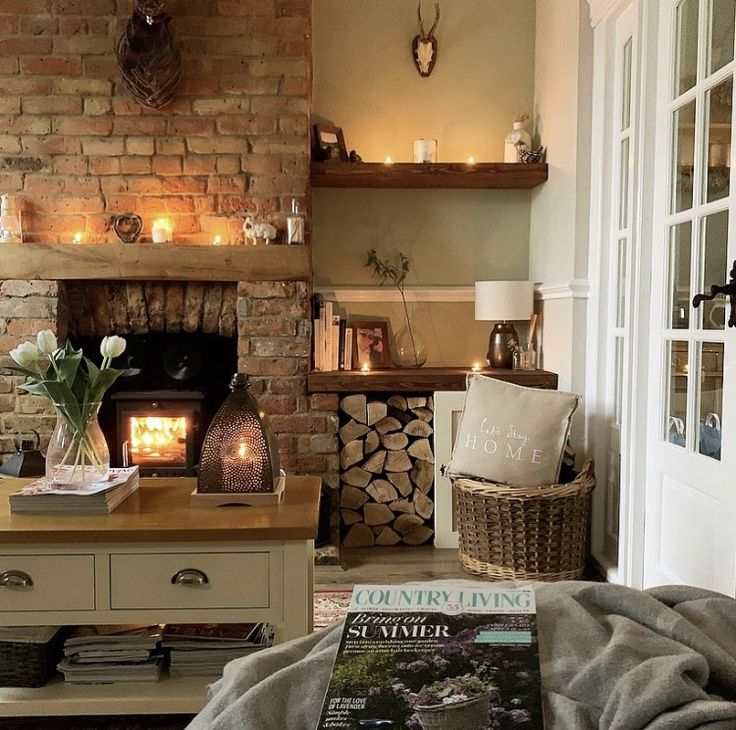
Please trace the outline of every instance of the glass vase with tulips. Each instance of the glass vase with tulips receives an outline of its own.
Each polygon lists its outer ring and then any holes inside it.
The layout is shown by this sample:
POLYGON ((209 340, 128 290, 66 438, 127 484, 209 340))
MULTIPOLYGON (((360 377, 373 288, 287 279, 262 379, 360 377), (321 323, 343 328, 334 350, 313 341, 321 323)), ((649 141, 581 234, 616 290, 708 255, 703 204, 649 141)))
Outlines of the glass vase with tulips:
POLYGON ((109 450, 99 425, 97 416, 103 396, 118 378, 131 372, 112 368, 112 361, 126 350, 126 340, 114 335, 103 338, 100 348, 102 361, 99 367, 82 353, 82 349, 75 349, 69 341, 60 346, 53 332, 46 330, 38 333, 36 342, 26 342, 11 350, 10 356, 17 365, 8 368, 11 372, 25 376, 27 380, 18 388, 28 393, 45 397, 52 403, 57 416, 57 423, 51 438, 46 457, 46 478, 58 487, 74 489, 105 480, 108 476, 110 463, 109 450))

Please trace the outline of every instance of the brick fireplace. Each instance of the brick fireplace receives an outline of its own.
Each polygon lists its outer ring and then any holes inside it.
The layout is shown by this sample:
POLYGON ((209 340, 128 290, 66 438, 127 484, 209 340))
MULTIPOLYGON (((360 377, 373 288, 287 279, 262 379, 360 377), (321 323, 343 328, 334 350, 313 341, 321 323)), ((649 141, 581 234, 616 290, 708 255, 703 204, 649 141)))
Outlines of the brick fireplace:
MULTIPOLYGON (((0 352, 5 352, 45 327, 77 336, 111 333, 133 335, 160 332, 226 331, 237 339, 238 368, 252 375, 253 387, 277 435, 283 467, 292 472, 319 474, 337 489, 337 396, 307 394, 306 383, 310 352, 309 275, 257 278, 258 266, 240 280, 229 276, 228 247, 212 247, 193 269, 223 270, 228 277, 168 275, 166 263, 149 268, 144 257, 123 268, 116 262, 89 259, 94 245, 116 241, 109 224, 112 215, 132 211, 144 218, 144 239, 150 240, 150 222, 161 215, 172 219, 176 243, 210 245, 217 234, 225 241, 236 240, 247 214, 269 221, 282 231, 294 197, 309 212, 310 8, 309 0, 168 0, 165 8, 173 17, 171 28, 181 45, 184 78, 175 102, 160 112, 145 110, 129 97, 119 79, 113 50, 134 6, 131 0, 3 0, 0 10, 0 192, 15 194, 22 202, 25 241, 33 243, 70 245, 63 268, 37 253, 27 277, 0 272, 0 352), (99 265, 123 273, 100 280, 99 265), (70 268, 78 251, 80 270, 60 276, 70 268), (74 234, 80 233, 86 245, 72 246, 74 234)), ((36 428, 47 439, 55 419, 42 400, 16 392, 17 378, 0 377, 0 458, 12 453, 14 434, 36 428)))

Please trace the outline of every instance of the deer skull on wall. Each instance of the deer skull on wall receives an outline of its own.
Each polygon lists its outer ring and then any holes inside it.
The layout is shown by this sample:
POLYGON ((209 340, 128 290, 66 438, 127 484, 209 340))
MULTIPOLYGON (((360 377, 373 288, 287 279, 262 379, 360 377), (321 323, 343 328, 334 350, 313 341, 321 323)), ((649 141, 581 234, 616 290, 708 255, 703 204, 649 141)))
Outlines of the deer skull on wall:
POLYGON ((440 8, 439 3, 435 3, 435 19, 433 24, 428 33, 425 33, 421 14, 421 0, 419 1, 417 13, 418 11, 419 34, 415 36, 412 42, 412 49, 414 61, 418 71, 422 77, 428 77, 431 73, 435 65, 437 56, 438 44, 437 40, 433 34, 438 24, 440 16, 440 8))

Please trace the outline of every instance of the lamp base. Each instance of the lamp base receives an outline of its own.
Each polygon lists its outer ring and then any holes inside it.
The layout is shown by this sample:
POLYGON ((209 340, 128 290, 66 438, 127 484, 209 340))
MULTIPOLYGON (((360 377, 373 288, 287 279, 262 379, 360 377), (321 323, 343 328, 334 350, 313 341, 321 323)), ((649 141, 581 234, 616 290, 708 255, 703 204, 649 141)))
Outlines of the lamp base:
POLYGON ((198 493, 196 489, 190 494, 190 507, 216 507, 234 505, 258 506, 279 504, 284 496, 286 479, 282 476, 278 479, 274 492, 232 492, 210 493, 198 493))
POLYGON ((514 349, 518 344, 518 335, 513 325, 509 323, 504 322, 502 323, 496 323, 491 332, 489 339, 489 347, 487 355, 487 359, 488 365, 492 368, 505 369, 512 369, 514 349))

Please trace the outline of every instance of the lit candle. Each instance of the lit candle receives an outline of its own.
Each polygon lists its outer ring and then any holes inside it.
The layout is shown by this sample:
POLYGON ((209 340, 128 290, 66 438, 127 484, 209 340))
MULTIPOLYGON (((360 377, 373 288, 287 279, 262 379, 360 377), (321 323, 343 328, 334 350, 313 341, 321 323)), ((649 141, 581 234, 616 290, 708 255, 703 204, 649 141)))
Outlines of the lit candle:
POLYGON ((393 163, 391 156, 386 156, 384 163, 386 165, 392 165, 393 163))
POLYGON ((81 244, 83 241, 84 236, 82 232, 78 232, 74 234, 73 241, 74 244, 81 244))
POLYGON ((361 367, 361 371, 365 374, 370 372, 370 367, 368 362, 364 362, 361 367))
POLYGON ((221 235, 215 235, 212 242, 213 245, 218 246, 223 244, 223 240, 221 235))
POLYGON ((173 240, 173 224, 168 218, 161 218, 153 221, 152 226, 152 239, 153 243, 171 243, 173 240))
POLYGON ((481 366, 480 363, 476 362, 474 362, 472 366, 472 372, 478 372, 481 370, 481 366))
POLYGON ((470 156, 467 161, 468 166, 472 166, 476 164, 476 161, 474 157, 472 156, 470 156))

